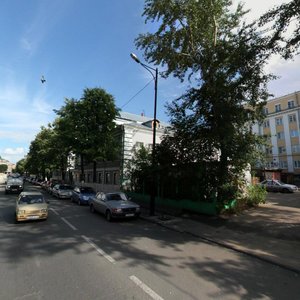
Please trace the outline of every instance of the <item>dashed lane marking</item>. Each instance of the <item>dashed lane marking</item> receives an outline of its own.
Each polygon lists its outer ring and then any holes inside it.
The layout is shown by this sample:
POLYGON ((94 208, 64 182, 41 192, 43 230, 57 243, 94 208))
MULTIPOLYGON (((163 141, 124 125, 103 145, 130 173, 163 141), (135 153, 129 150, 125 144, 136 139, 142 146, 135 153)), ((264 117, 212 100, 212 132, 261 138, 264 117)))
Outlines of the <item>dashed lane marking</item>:
POLYGON ((70 222, 65 219, 66 218, 61 217, 62 221, 64 221, 69 227, 75 231, 78 229, 70 223, 70 222))
POLYGON ((129 277, 131 278, 130 279, 146 293, 153 299, 156 300, 164 300, 163 298, 156 293, 149 287, 145 284, 139 279, 135 276, 133 275, 129 277))
POLYGON ((49 209, 56 214, 58 217, 59 214, 55 209, 51 208, 49 209))
POLYGON ((96 245, 87 237, 83 235, 81 237, 90 245, 100 254, 104 257, 110 262, 114 264, 116 261, 104 251, 96 245))

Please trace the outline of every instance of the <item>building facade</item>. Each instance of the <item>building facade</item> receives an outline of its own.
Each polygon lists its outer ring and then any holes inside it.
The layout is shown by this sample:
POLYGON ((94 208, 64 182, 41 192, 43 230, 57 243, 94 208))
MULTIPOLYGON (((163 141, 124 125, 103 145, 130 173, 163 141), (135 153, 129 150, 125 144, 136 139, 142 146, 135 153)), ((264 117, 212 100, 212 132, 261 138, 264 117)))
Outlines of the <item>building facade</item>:
POLYGON ((300 143, 299 139, 300 125, 300 91, 269 100, 264 108, 266 117, 262 124, 257 124, 253 127, 253 131, 258 134, 266 136, 268 140, 268 146, 265 147, 266 157, 266 164, 262 167, 266 170, 280 170, 283 177, 292 178, 296 181, 300 181, 300 143))
MULTIPOLYGON (((120 159, 112 162, 97 162, 96 171, 96 182, 93 182, 93 177, 94 169, 93 164, 85 165, 84 183, 80 181, 80 170, 78 160, 75 166, 73 162, 68 164, 75 167, 70 169, 67 175, 71 175, 74 184, 88 185, 93 187, 97 191, 109 192, 110 191, 118 191, 126 186, 126 179, 124 175, 126 172, 126 165, 132 158, 135 149, 143 145, 147 148, 152 149, 153 137, 153 119, 142 115, 137 115, 125 112, 120 112, 120 116, 116 118, 115 122, 119 127, 121 131, 121 137, 120 139, 121 147, 120 159)), ((157 121, 156 130, 156 144, 160 143, 165 130, 169 125, 163 122, 157 121)))

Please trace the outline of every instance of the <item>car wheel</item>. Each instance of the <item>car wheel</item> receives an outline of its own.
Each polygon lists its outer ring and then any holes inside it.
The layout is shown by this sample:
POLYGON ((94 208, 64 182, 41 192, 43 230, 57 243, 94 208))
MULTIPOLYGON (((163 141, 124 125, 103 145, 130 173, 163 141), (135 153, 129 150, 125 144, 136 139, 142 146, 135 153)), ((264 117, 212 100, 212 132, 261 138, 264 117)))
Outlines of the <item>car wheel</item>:
POLYGON ((91 203, 90 208, 90 212, 95 213, 95 209, 93 205, 91 203))
POLYGON ((112 220, 111 212, 108 210, 107 209, 105 216, 107 221, 109 222, 113 221, 112 220))
POLYGON ((291 192, 287 189, 285 188, 281 191, 284 193, 288 193, 291 192))

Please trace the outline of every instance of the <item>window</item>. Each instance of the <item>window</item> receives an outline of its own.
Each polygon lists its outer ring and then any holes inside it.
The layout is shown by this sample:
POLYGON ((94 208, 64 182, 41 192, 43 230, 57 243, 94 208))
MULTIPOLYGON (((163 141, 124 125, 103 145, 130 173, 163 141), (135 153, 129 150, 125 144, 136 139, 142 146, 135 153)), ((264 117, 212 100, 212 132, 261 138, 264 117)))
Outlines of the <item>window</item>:
POLYGON ((294 102, 295 101, 288 101, 288 108, 290 109, 294 107, 295 107, 294 102))
POLYGON ((268 115, 268 108, 264 107, 266 108, 263 108, 263 113, 266 115, 268 115))
POLYGON ((299 153, 300 151, 300 145, 292 145, 292 152, 295 153, 299 153))
POLYGON ((289 123, 297 122, 296 121, 296 115, 294 114, 292 115, 287 116, 289 117, 289 123))
POLYGON ((282 125, 283 123, 281 116, 280 118, 276 118, 275 121, 276 119, 276 125, 282 125))
POLYGON ((105 172, 105 184, 111 184, 111 177, 109 172, 105 172))
POLYGON ((270 147, 266 148, 266 154, 272 154, 272 149, 273 148, 270 147))
POLYGON ((269 120, 265 120, 267 121, 264 121, 264 128, 266 128, 270 127, 270 125, 269 120))
POLYGON ((280 140, 284 139, 284 132, 278 132, 277 134, 277 138, 280 140))
POLYGON ((287 161, 279 161, 279 168, 283 169, 287 169, 288 168, 287 163, 287 161))
POLYGON ((275 104, 275 112, 280 112, 281 110, 281 104, 277 104, 276 106, 275 104))
POLYGON ((298 130, 291 130, 290 132, 290 136, 293 138, 294 137, 298 137, 299 135, 298 130))
POLYGON ((115 171, 113 174, 113 184, 116 185, 117 185, 117 174, 115 171))
POLYGON ((98 175, 98 183, 102 183, 102 172, 99 172, 98 175))
POLYGON ((286 152, 286 151, 285 147, 284 147, 280 146, 282 147, 278 147, 278 153, 281 154, 286 152))
POLYGON ((299 160, 295 160, 294 163, 294 167, 296 168, 300 168, 300 161, 299 160))

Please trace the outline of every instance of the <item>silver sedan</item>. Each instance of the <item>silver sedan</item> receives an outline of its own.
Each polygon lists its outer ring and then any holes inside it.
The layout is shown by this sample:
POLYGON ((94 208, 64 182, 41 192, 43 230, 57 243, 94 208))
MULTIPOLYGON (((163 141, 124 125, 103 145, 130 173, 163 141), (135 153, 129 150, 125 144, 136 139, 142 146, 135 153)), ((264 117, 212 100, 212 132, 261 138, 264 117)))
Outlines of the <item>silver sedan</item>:
POLYGON ((105 215, 107 221, 111 221, 114 218, 137 218, 140 214, 140 206, 134 202, 130 201, 125 194, 121 192, 110 193, 106 193, 99 192, 95 197, 91 198, 89 203, 90 207, 90 211, 94 213, 96 211, 101 213, 105 215))

